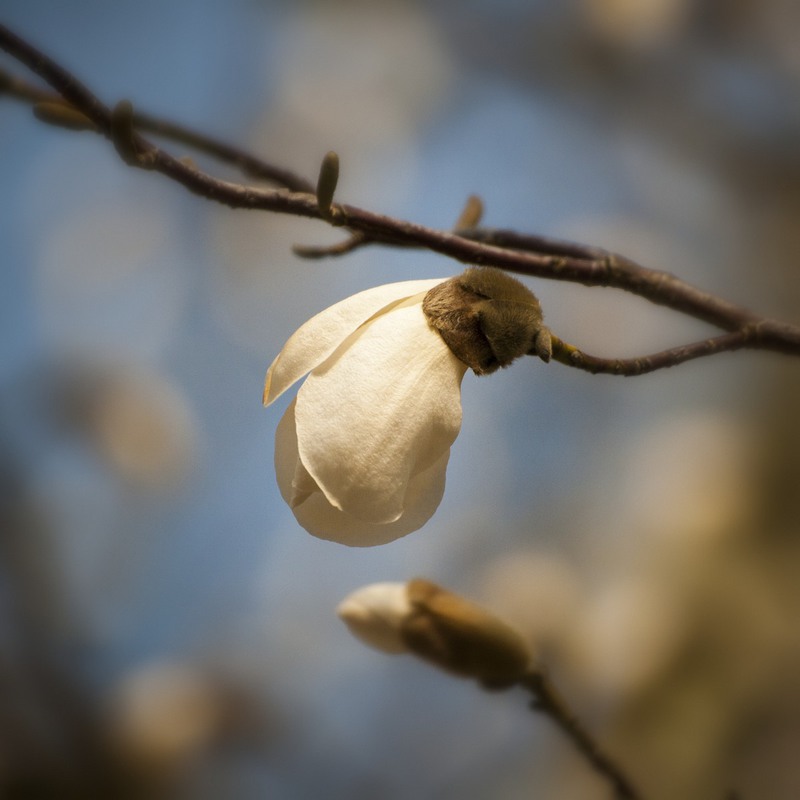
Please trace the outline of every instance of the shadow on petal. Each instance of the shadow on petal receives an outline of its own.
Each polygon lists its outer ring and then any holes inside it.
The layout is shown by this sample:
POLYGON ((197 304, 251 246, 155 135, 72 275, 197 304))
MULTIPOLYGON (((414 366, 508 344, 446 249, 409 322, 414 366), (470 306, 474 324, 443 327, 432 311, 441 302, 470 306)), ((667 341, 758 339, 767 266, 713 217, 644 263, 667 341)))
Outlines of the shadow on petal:
MULTIPOLYGON (((320 491, 314 492, 304 501, 292 509, 299 524, 314 536, 350 546, 363 547, 384 544, 404 536, 422 527, 438 508, 444 493, 446 470, 450 452, 449 447, 432 465, 411 477, 408 483, 403 512, 397 520, 386 524, 376 524, 361 520, 332 506, 320 491)), ((290 506, 298 491, 294 483, 297 474, 305 471, 299 461, 293 402, 287 409, 276 430, 275 464, 277 481, 283 498, 290 506)))

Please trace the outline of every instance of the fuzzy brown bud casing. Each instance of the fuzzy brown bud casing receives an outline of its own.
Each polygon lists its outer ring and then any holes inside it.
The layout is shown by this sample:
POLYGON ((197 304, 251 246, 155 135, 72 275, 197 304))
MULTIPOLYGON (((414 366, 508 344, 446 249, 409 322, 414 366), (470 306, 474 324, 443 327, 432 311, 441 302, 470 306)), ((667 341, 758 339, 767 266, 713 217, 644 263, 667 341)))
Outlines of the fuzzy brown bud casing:
POLYGON ((548 362, 551 354, 550 331, 544 324, 540 304, 534 294, 520 282, 499 269, 472 267, 463 273, 436 286, 427 293, 423 301, 422 308, 430 326, 437 331, 454 354, 477 374, 488 374, 508 365, 521 355, 534 354, 548 362))
POLYGON ((418 578, 409 581, 406 588, 412 610, 402 623, 401 635, 409 651, 451 673, 476 679, 488 688, 504 688, 514 684, 529 668, 532 661, 532 653, 528 644, 516 630, 494 615, 464 598, 425 579, 418 578))

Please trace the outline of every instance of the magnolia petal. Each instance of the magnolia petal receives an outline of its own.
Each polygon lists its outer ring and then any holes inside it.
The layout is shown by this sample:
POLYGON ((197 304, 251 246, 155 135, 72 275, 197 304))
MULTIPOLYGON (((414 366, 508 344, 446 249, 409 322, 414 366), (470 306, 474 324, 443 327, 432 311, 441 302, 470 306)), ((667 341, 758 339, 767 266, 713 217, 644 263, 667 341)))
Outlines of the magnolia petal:
POLYGON ((330 356, 343 340, 370 318, 408 297, 428 290, 441 283, 443 279, 429 279, 393 283, 372 288, 353 295, 327 308, 303 324, 288 340, 267 371, 263 399, 264 405, 268 405, 299 379, 330 356))
POLYGON ((291 402, 277 426, 275 436, 275 449, 274 462, 278 487, 283 498, 292 510, 304 502, 313 494, 319 492, 319 488, 300 461, 297 446, 297 441, 295 421, 296 399, 291 402))
POLYGON ((350 546, 373 546, 388 543, 422 527, 438 508, 444 492, 446 469, 449 458, 449 449, 432 465, 410 479, 406 493, 404 514, 394 522, 384 525, 370 523, 356 518, 331 505, 319 490, 301 500, 299 492, 309 487, 307 481, 313 481, 299 460, 295 422, 295 402, 293 400, 276 429, 275 463, 277 480, 282 496, 291 507, 299 524, 314 536, 350 546))
POLYGON ((405 583, 386 582, 367 585, 353 592, 344 599, 335 610, 354 636, 369 646, 387 653, 400 653, 408 650, 402 638, 401 630, 404 620, 411 614, 412 609, 405 583))
POLYGON ((355 547, 369 547, 389 543, 421 528, 431 517, 439 506, 444 492, 447 463, 449 459, 449 449, 434 465, 413 477, 409 483, 406 498, 406 507, 400 517, 393 522, 385 524, 370 523, 350 515, 331 505, 321 492, 313 494, 303 503, 293 509, 297 521, 303 528, 316 537, 355 547))
POLYGON ((440 460, 456 438, 461 424, 460 384, 467 367, 454 356, 438 334, 429 327, 421 307, 422 294, 418 302, 399 305, 357 330, 322 364, 312 372, 298 392, 295 411, 299 453, 305 467, 333 506, 365 522, 385 524, 399 520, 406 507, 406 492, 412 477, 440 460))

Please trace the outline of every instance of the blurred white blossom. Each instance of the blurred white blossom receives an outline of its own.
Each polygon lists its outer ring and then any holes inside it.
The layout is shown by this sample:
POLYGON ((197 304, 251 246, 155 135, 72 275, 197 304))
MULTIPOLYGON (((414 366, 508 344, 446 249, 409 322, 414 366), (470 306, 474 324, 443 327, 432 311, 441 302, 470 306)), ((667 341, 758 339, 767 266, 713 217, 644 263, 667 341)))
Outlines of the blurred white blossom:
POLYGON ((209 743, 219 728, 224 709, 222 696, 211 679, 198 670, 186 664, 165 661, 152 663, 139 668, 124 677, 115 688, 109 702, 109 724, 113 742, 127 757, 155 768, 168 769, 177 766, 209 743))
POLYGON ((197 449, 197 426, 187 400, 174 383, 154 371, 141 368, 110 371, 99 384, 93 403, 90 432, 100 452, 120 475, 133 483, 149 489, 167 489, 177 487, 191 468, 197 449))
POLYGON ((598 38, 618 47, 635 49, 648 50, 661 46, 679 37, 691 12, 691 4, 685 0, 583 0, 582 8, 590 29, 598 38))

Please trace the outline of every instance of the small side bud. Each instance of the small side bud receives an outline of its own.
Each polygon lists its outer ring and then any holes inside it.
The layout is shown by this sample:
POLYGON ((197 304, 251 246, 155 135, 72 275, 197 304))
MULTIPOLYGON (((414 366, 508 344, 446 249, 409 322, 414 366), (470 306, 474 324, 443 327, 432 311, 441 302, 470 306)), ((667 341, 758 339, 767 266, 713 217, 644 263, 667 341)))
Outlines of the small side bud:
POLYGON ((543 361, 547 363, 551 360, 553 347, 552 342, 552 336, 551 332, 548 328, 543 326, 539 331, 535 338, 532 354, 536 355, 543 361))
POLYGON ((496 616, 463 598, 427 580, 416 579, 409 582, 407 590, 412 612, 404 619, 401 630, 403 639, 409 651, 445 670, 460 676, 474 678, 489 688, 503 688, 514 684, 527 672, 532 661, 531 649, 520 634, 496 616))
POLYGON ((333 151, 328 151, 321 162, 316 190, 319 210, 324 219, 330 220, 332 217, 332 204, 335 191, 337 186, 339 174, 339 158, 337 153, 333 151))
POLYGON ((70 130, 96 130, 97 126, 85 115, 77 109, 65 103, 56 101, 45 101, 34 104, 33 112, 37 119, 55 126, 70 130))
POLYGON ((478 225, 483 215, 483 204, 481 198, 476 195, 470 195, 467 200, 463 209, 455 225, 455 231, 473 229, 478 225))
POLYGON ((541 308, 538 300, 532 292, 520 282, 498 269, 473 267, 430 290, 424 298, 422 307, 430 325, 439 333, 453 353, 477 374, 489 374, 512 363, 516 358, 534 352, 546 361, 550 358, 549 331, 544 325, 541 308))
POLYGON ((118 154, 128 165, 151 169, 153 158, 152 153, 144 149, 141 144, 141 140, 137 140, 134 124, 134 113, 132 105, 129 100, 122 100, 115 105, 111 113, 111 137, 118 154))

